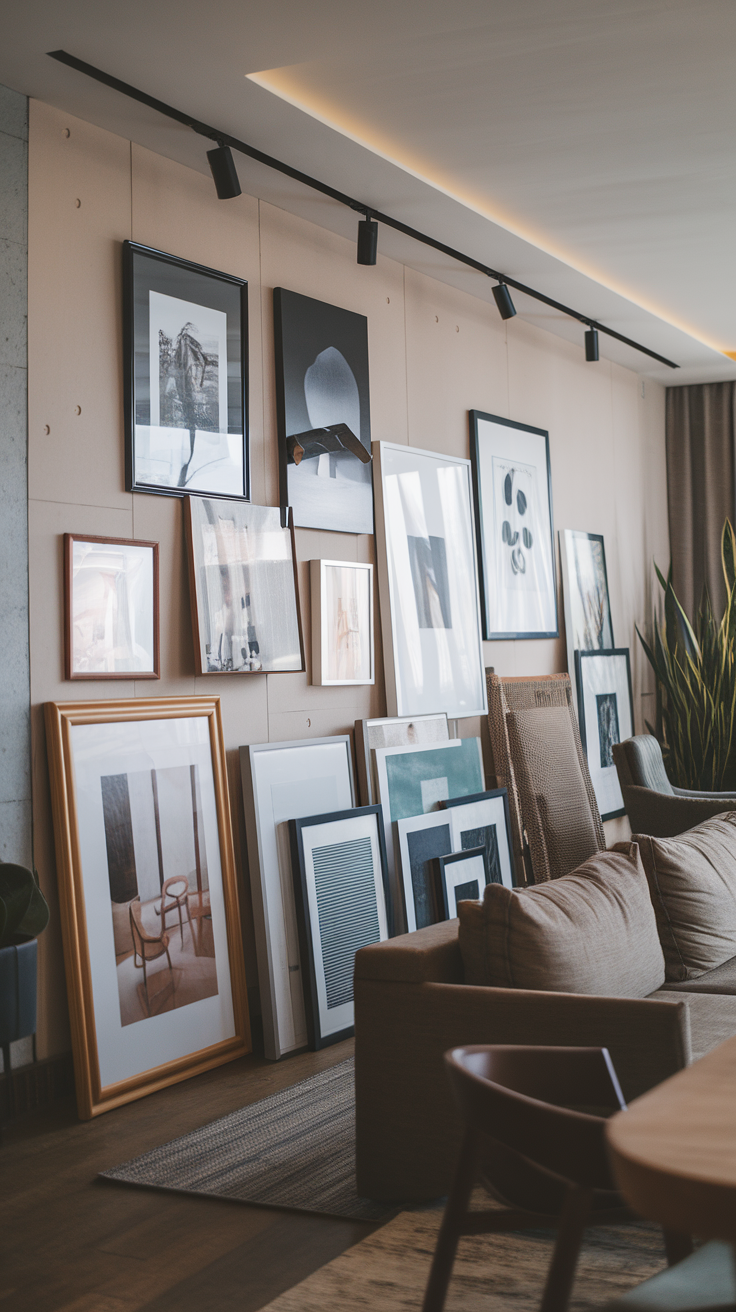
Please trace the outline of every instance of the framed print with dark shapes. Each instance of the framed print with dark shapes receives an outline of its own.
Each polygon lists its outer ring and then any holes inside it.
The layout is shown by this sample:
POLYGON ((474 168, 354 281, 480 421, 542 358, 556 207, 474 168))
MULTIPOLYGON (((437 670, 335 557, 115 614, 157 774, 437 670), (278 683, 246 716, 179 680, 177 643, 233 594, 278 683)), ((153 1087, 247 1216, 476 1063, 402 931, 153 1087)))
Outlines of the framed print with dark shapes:
POLYGON ((443 712, 453 719, 485 714, 487 707, 473 513, 470 461, 408 446, 374 442, 377 557, 388 713, 402 717, 443 712))
POLYGON ((356 764, 361 803, 365 805, 373 805, 377 800, 377 784, 375 774, 375 750, 380 747, 409 746, 418 746, 449 741, 448 721, 445 712, 434 715, 364 719, 355 721, 356 764))
POLYGON ((578 691, 578 706, 581 741, 586 752, 592 782, 602 820, 607 820, 626 814, 612 751, 613 745, 632 736, 634 732, 634 721, 629 648, 594 651, 575 651, 578 691))
POLYGON ((375 683, 373 589, 373 564, 319 559, 310 561, 312 652, 311 684, 316 685, 360 685, 375 683))
POLYGON ((469 413, 471 457, 475 503, 484 636, 486 640, 558 637, 558 625, 549 443, 549 432, 472 409, 469 413))
POLYGON ((371 535, 374 531, 371 456, 367 317, 278 287, 273 294, 281 508, 293 507, 295 526, 371 535))
POLYGON ((474 796, 452 798, 440 802, 440 813, 447 812, 451 828, 452 850, 456 852, 478 847, 485 848, 488 881, 502 884, 509 889, 515 887, 515 877, 507 789, 501 788, 480 793, 474 796))
POLYGON ((196 670, 198 674, 255 674, 297 672, 305 669, 300 612, 293 525, 282 529, 279 508, 261 507, 242 501, 213 498, 186 497, 184 503, 185 527, 188 551, 191 609, 196 670))
POLYGON ((435 858, 433 865, 437 884, 437 898, 443 920, 454 919, 457 915, 457 902, 464 900, 477 900, 482 899, 485 887, 490 882, 486 862, 486 847, 479 847, 435 858))
POLYGON ((159 679, 159 632, 158 543, 76 534, 64 534, 65 584, 65 678, 69 680, 96 679, 159 679))
POLYGON ((218 697, 183 697, 46 703, 45 716, 61 912, 79 1115, 86 1119, 250 1052, 250 1033, 223 738, 218 697))
POLYGON ((438 911, 433 862, 436 857, 447 855, 453 851, 451 818, 448 812, 441 810, 400 819, 394 822, 395 834, 395 846, 400 864, 406 931, 411 932, 437 922, 441 917, 438 911))
POLYGON ((348 735, 240 747, 241 775, 266 1058, 274 1060, 305 1047, 308 1039, 294 895, 288 820, 322 814, 327 806, 333 811, 346 811, 355 807, 350 739, 348 735))
POLYGON ((362 947, 387 939, 392 933, 382 819, 380 805, 291 820, 289 824, 295 897, 310 1049, 319 1049, 351 1036, 354 1024, 353 979, 355 953, 362 947))
POLYGON ((126 435, 126 490, 173 495, 195 494, 246 499, 250 498, 247 389, 247 281, 129 241, 123 242, 124 361, 124 396, 126 435))
POLYGON ((603 535, 566 529, 559 531, 559 536, 568 668, 573 685, 574 703, 577 710, 577 693, 575 651, 611 649, 615 646, 612 624, 603 535))

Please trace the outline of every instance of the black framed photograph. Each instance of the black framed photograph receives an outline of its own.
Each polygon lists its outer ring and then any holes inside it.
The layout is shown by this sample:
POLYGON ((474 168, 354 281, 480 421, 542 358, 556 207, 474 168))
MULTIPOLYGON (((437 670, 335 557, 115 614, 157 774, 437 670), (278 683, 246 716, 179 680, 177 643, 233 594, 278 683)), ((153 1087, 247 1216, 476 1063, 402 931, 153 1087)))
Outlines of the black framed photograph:
POLYGON ((608 820, 626 814, 612 750, 615 744, 632 736, 634 732, 634 720, 629 648, 575 652, 577 681, 580 734, 587 757, 592 782, 602 820, 608 820))
POLYGON ((453 919, 458 915, 457 902, 465 900, 478 900, 482 898, 485 887, 489 882, 485 847, 479 847, 434 858, 434 867, 437 886, 437 902, 443 913, 441 918, 445 920, 453 919))
POLYGON ((124 394, 126 429, 126 490, 172 495, 197 494, 249 499, 249 476, 247 382, 247 281, 126 240, 123 244, 124 335, 124 394))
POLYGON ((507 639, 534 639, 559 636, 549 443, 548 431, 471 409, 470 414, 470 451, 473 475, 484 638, 488 640, 507 639))
POLYGON ((374 533, 369 390, 367 317, 282 288, 273 289, 281 515, 289 505, 293 509, 295 526, 361 534, 374 533))
POLYGON ((577 701, 577 692, 574 654, 576 650, 614 649, 615 643, 613 631, 603 535, 561 528, 559 536, 568 667, 573 685, 573 692, 577 701))
POLYGON ((393 933, 381 805, 374 805, 288 821, 309 1045, 315 1050, 340 1041, 354 1032, 353 976, 355 954, 361 947, 387 939, 393 933))

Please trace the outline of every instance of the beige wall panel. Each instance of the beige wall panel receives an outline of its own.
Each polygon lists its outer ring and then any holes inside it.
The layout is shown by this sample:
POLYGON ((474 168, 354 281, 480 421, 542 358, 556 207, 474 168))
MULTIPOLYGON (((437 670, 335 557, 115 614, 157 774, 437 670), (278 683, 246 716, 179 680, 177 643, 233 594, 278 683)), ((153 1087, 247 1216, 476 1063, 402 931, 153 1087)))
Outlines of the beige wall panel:
POLYGON ((119 243, 130 235, 130 145, 120 138, 32 99, 30 103, 29 200, 29 495, 44 500, 129 508, 131 496, 125 492, 122 391, 121 262, 119 243))
POLYGON ((138 540, 159 542, 160 669, 162 678, 154 684, 146 680, 136 681, 136 696, 190 696, 196 691, 193 643, 190 612, 188 577, 183 528, 183 508, 181 498, 136 492, 133 496, 134 535, 138 540))
POLYGON ((339 734, 353 733, 355 719, 360 718, 351 707, 335 707, 323 706, 317 710, 276 713, 269 716, 270 742, 297 741, 339 734))

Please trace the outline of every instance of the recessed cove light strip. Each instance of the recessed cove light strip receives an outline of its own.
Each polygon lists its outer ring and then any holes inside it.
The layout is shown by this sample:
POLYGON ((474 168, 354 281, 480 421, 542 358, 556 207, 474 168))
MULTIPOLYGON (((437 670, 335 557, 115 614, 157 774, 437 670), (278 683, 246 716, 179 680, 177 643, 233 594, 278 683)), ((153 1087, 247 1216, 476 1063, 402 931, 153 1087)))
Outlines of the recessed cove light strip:
MULTIPOLYGON (((510 287, 585 325, 588 330, 604 334, 672 369, 680 368, 675 362, 578 311, 459 251, 344 193, 212 126, 204 123, 62 50, 48 52, 51 58, 184 125, 199 135, 217 143, 220 152, 227 146, 336 201, 373 222, 381 223, 413 239, 494 280, 500 286, 493 290, 498 305, 500 287, 510 287)), ((362 229, 361 263, 373 263, 375 259, 374 247, 375 229, 362 229)), ((507 290, 503 299, 502 317, 509 318, 515 311, 507 290)))

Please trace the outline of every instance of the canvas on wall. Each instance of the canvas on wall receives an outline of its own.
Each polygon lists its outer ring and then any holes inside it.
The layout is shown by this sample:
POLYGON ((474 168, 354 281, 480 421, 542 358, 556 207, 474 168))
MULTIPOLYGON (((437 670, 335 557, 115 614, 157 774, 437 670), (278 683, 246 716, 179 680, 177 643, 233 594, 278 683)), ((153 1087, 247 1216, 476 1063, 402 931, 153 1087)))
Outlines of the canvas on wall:
POLYGON ((576 656, 580 733, 601 818, 606 820, 626 814, 613 755, 613 745, 633 736, 633 703, 630 668, 629 648, 585 652, 578 650, 576 656))
POLYGON ((281 507, 292 506, 295 526, 352 533, 373 534, 373 522, 367 317, 282 288, 274 288, 274 320, 281 507))

